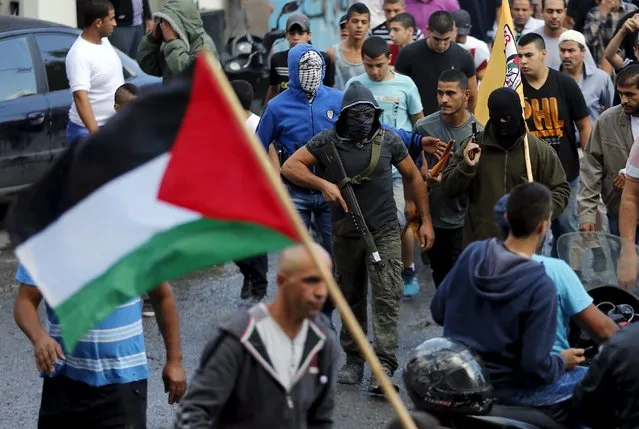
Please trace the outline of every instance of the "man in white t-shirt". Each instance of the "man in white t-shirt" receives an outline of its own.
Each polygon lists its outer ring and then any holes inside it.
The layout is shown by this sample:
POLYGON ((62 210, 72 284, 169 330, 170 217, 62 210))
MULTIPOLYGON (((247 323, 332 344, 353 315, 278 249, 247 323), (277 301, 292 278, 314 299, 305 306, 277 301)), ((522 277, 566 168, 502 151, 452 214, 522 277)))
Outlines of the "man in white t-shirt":
POLYGON ((471 23, 471 15, 465 10, 461 9, 451 13, 455 22, 456 30, 457 28, 456 42, 470 53, 473 58, 475 66, 477 79, 479 81, 482 79, 487 67, 490 55, 490 51, 486 43, 470 35, 472 26, 471 23))
POLYGON ((69 114, 69 123, 67 127, 68 144, 73 144, 79 139, 97 131, 115 113, 113 101, 116 90, 124 83, 124 78, 120 58, 107 39, 116 27, 115 12, 111 2, 107 0, 91 0, 84 5, 84 27, 83 31, 69 51, 66 58, 66 73, 73 96, 73 101, 69 114))

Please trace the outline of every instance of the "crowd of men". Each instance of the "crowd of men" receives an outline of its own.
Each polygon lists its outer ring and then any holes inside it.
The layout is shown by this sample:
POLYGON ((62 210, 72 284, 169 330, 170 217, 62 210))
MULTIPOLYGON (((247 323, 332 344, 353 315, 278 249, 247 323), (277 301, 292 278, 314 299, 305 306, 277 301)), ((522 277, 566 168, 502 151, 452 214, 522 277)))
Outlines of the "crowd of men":
MULTIPOLYGON (((482 358, 499 403, 533 407, 565 426, 633 427, 639 424, 637 385, 637 328, 618 333, 618 326, 596 308, 569 265, 556 258, 558 238, 567 233, 607 231, 623 239, 620 284, 636 287, 639 207, 639 142, 639 33, 639 12, 634 4, 617 0, 510 0, 525 101, 513 89, 497 88, 488 99, 489 122, 477 123, 478 91, 491 58, 489 47, 500 5, 480 6, 477 0, 382 0, 383 22, 376 22, 368 2, 352 4, 340 22, 341 41, 322 52, 312 45, 311 21, 299 12, 288 16, 285 30, 290 49, 271 56, 270 84, 261 118, 252 111, 254 90, 246 80, 230 83, 245 111, 246 127, 260 139, 307 228, 318 231, 316 251, 334 276, 363 331, 368 331, 368 288, 371 284, 372 344, 387 376, 393 377, 398 369, 399 313, 402 297, 410 299, 420 292, 414 256, 417 244, 425 265, 430 265, 436 293, 431 306, 433 320, 444 327, 444 335, 471 347, 482 358), (587 329, 595 341, 606 345, 589 370, 582 366, 585 350, 571 348, 565 334, 571 319, 587 329), (438 165, 448 148, 452 156, 438 165), (617 370, 623 357, 624 374, 617 370)), ((365 362, 350 332, 343 326, 338 339, 347 361, 336 369, 337 343, 332 305, 325 283, 306 248, 294 247, 281 253, 275 298, 266 305, 268 255, 236 262, 244 276, 240 297, 251 304, 215 332, 188 387, 182 363, 178 309, 169 283, 161 284, 147 296, 166 344, 167 361, 162 375, 170 403, 181 402, 175 428, 277 427, 332 428, 336 384, 362 384, 365 362)), ((22 265, 15 276, 20 285, 15 307, 15 320, 33 344, 36 366, 44 378, 39 428, 146 427, 146 365, 140 298, 123 305, 84 337, 73 351, 64 348, 56 315, 47 305, 48 329, 39 322, 37 310, 43 296, 22 265)), ((92 0, 84 6, 84 30, 66 57, 66 70, 73 96, 67 132, 70 145, 95 133, 122 108, 134 108, 138 89, 124 82, 120 61, 109 41, 135 57, 144 71, 163 78, 165 84, 189 78, 197 53, 215 50, 192 0, 167 0, 163 9, 151 15, 147 1, 92 0)), ((435 419, 415 414, 420 427, 438 427, 435 419)), ((382 394, 379 380, 372 376, 366 389, 373 394, 382 394)))

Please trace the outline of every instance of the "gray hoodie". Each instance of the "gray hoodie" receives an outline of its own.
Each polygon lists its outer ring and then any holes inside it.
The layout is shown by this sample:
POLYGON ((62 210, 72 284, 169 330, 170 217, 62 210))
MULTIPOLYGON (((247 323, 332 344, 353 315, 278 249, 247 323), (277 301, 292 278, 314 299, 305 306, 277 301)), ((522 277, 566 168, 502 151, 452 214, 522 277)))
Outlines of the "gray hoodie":
POLYGON ((328 320, 322 314, 310 322, 303 353, 293 386, 288 393, 277 379, 277 373, 272 364, 264 343, 256 328, 256 323, 269 316, 259 305, 250 310, 237 313, 226 325, 218 329, 217 335, 205 348, 198 368, 181 403, 174 429, 252 429, 257 428, 280 429, 328 429, 332 427, 332 413, 334 409, 336 348, 332 334, 327 334, 328 320))

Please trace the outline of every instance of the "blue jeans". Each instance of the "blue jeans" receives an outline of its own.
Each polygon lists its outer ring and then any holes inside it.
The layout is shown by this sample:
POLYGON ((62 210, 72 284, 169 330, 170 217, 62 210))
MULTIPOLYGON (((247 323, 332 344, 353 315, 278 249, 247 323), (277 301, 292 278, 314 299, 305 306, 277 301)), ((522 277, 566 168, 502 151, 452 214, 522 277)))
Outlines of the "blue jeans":
POLYGON ((550 253, 552 257, 557 258, 557 242, 561 235, 579 231, 579 222, 577 214, 577 195, 579 188, 579 176, 572 181, 569 182, 571 193, 566 207, 559 217, 553 220, 551 225, 552 239, 549 234, 544 246, 545 250, 543 253, 548 255, 548 248, 551 242, 552 243, 550 253))
POLYGON ((519 392, 511 397, 508 403, 512 405, 539 407, 549 406, 563 402, 569 399, 573 396, 576 386, 580 383, 588 370, 586 367, 579 366, 571 370, 566 372, 557 380, 553 384, 519 392))
POLYGON ((66 129, 67 138, 69 145, 76 143, 79 139, 84 138, 89 136, 89 131, 86 127, 78 125, 70 121, 69 122, 66 129))
POLYGON ((306 227, 310 230, 311 226, 311 218, 313 214, 321 236, 321 245, 331 254, 331 207, 325 200, 322 194, 318 191, 313 192, 293 186, 287 184, 287 189, 294 205, 302 219, 306 227))
MULTIPOLYGON (((321 236, 321 245, 330 253, 332 252, 331 237, 332 226, 331 225, 331 208, 319 191, 311 191, 286 184, 287 189, 293 203, 304 223, 306 227, 310 230, 311 226, 311 218, 313 214, 321 236)), ((328 298, 322 312, 330 318, 334 309, 332 301, 328 298)))

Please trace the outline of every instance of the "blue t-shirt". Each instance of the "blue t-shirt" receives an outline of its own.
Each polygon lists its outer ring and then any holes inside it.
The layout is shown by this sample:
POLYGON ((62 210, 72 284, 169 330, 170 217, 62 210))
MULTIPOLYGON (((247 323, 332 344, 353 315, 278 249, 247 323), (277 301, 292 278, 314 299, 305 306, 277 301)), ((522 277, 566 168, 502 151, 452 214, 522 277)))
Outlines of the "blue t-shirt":
MULTIPOLYGON (((62 376, 94 386, 101 386, 111 384, 122 384, 142 380, 148 378, 148 369, 145 349, 141 311, 142 307, 141 300, 137 298, 119 307, 99 324, 80 339, 72 353, 65 348, 62 338, 59 321, 53 310, 46 304, 47 320, 47 331, 51 337, 61 344, 66 360, 60 360, 60 365, 56 365, 54 376, 62 376)), ((24 267, 19 265, 16 275, 16 280, 21 283, 35 287, 36 285, 24 267)))
POLYGON ((381 120, 383 124, 390 125, 398 129, 403 129, 409 131, 413 131, 413 126, 409 116, 421 113, 423 109, 419 92, 414 82, 410 77, 392 72, 393 74, 393 79, 377 82, 370 80, 367 74, 361 74, 350 79, 347 84, 346 88, 354 81, 358 81, 372 92, 377 102, 383 110, 381 120))
POLYGON ((588 306, 592 304, 593 300, 583 286, 579 278, 566 262, 560 259, 552 258, 535 254, 532 259, 543 264, 547 275, 553 282, 557 290, 558 307, 557 318, 557 328, 556 339, 552 349, 552 354, 557 354, 566 349, 570 348, 567 338, 567 331, 571 317, 585 310, 588 306))

